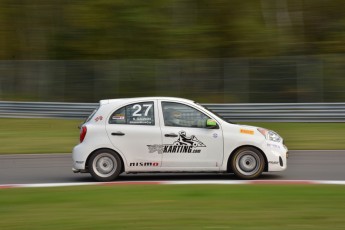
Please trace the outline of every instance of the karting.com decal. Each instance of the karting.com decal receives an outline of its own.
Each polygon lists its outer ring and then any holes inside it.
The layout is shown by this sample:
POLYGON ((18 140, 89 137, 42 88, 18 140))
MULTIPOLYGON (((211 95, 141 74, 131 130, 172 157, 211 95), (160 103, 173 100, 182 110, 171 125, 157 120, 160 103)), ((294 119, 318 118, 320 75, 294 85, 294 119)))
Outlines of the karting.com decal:
POLYGON ((180 130, 178 139, 171 144, 155 145, 147 145, 150 153, 158 152, 159 154, 166 153, 200 153, 201 151, 200 147, 206 147, 206 145, 200 141, 193 135, 189 137, 188 138, 185 131, 181 131, 180 130))

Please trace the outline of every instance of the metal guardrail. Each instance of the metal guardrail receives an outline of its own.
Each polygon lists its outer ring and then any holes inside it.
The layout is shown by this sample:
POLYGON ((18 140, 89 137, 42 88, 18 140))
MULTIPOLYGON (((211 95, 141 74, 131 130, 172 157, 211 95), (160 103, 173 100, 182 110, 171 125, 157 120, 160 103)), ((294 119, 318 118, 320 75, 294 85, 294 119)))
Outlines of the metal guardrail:
MULTIPOLYGON (((241 121, 247 121, 284 122, 345 122, 345 103, 260 103, 255 104, 201 104, 210 110, 219 114, 227 120, 236 122, 241 121)), ((46 102, 18 102, 0 101, 0 118, 58 118, 81 119, 85 119, 98 105, 98 103, 68 103, 46 102)))
POLYGON ((277 122, 345 122, 345 103, 256 103, 254 104, 202 104, 207 108, 219 114, 227 120, 234 121, 254 121, 277 122))
POLYGON ((18 102, 0 101, 0 117, 5 118, 69 118, 82 119, 88 117, 93 110, 98 106, 98 103, 71 103, 49 102, 18 102))

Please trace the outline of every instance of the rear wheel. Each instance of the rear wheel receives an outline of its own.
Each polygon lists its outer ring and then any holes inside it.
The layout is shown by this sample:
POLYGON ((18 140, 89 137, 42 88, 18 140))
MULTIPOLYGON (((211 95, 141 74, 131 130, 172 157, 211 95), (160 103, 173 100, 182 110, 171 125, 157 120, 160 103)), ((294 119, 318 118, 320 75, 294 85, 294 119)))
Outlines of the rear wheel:
POLYGON ((261 152, 258 150, 252 147, 245 147, 238 150, 234 153, 234 155, 231 160, 231 167, 236 176, 242 179, 254 179, 260 176, 262 173, 264 169, 265 165, 265 161, 263 156, 261 152))
POLYGON ((107 181, 111 181, 117 178, 121 172, 122 166, 120 157, 114 152, 110 150, 97 150, 91 157, 88 163, 89 172, 95 180, 105 182, 107 181))

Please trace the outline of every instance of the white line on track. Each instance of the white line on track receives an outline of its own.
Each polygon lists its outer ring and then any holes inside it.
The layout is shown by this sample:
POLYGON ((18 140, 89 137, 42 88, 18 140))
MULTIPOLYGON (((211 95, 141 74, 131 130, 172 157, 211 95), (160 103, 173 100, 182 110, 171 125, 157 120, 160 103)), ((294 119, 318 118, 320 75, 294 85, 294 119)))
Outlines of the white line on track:
POLYGON ((0 184, 0 189, 13 188, 39 188, 56 187, 79 186, 86 186, 90 185, 105 186, 128 185, 151 185, 155 184, 176 185, 238 185, 248 184, 253 185, 287 185, 316 184, 339 185, 345 185, 345 181, 315 180, 258 180, 248 181, 226 180, 220 180, 216 181, 212 180, 187 180, 185 181, 129 181, 107 182, 95 182, 73 183, 44 183, 22 184, 0 184))

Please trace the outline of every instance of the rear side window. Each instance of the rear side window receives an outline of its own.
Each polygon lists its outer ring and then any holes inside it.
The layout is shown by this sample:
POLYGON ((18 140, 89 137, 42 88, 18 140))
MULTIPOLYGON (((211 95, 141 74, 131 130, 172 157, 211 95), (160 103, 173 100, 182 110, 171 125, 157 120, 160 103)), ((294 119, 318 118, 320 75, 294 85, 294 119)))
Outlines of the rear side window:
POLYGON ((111 116, 109 120, 110 125, 111 124, 120 124, 141 125, 153 125, 155 124, 154 120, 154 103, 152 102, 144 102, 140 103, 136 103, 125 106, 115 111, 111 116))

